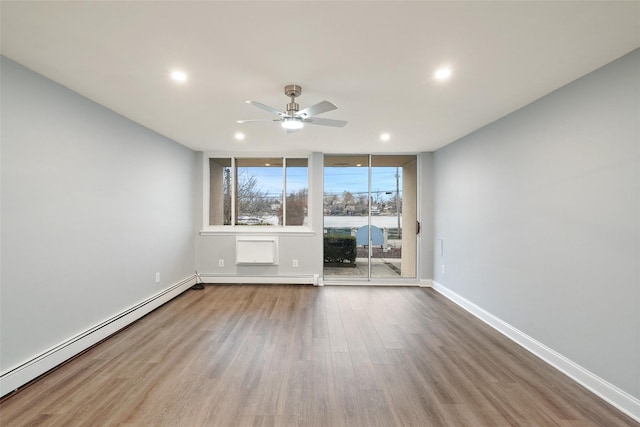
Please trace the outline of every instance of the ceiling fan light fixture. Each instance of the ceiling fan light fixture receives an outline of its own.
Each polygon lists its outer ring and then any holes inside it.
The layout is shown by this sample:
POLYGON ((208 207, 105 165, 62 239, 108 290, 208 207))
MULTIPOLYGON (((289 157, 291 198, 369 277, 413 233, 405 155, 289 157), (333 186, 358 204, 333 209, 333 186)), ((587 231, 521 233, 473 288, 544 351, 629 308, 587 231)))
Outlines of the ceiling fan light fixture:
POLYGON ((304 124, 301 118, 293 117, 285 117, 282 121, 282 127, 288 130, 297 130, 303 128, 304 124))

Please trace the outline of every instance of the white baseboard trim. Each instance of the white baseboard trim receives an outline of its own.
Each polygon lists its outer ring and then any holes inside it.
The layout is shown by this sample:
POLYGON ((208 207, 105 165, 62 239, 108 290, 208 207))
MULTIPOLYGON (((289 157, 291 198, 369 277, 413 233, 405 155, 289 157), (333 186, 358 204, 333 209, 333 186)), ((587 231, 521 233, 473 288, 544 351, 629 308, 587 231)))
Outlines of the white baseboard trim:
POLYGON ((422 287, 429 288, 433 287, 433 280, 431 279, 423 279, 419 280, 419 287, 422 287))
POLYGON ((433 288, 438 292, 470 313, 510 339, 577 382, 640 423, 640 400, 606 381, 567 358, 515 328, 509 324, 439 283, 433 280, 433 288))
POLYGON ((317 274, 265 276, 258 275, 254 276, 225 275, 206 273, 200 273, 199 276, 202 282, 208 284, 310 284, 316 286, 351 286, 355 285, 376 286, 394 286, 405 287, 410 286, 431 287, 431 280, 421 281, 405 281, 381 280, 377 281, 355 280, 325 280, 317 274))
POLYGON ((184 292, 196 283, 196 278, 194 274, 141 302, 72 337, 42 353, 0 374, 0 397, 12 392, 78 354, 137 320, 167 302, 184 292))
POLYGON ((359 286, 382 287, 417 287, 421 285, 416 281, 378 281, 374 279, 370 281, 365 279, 361 280, 336 280, 330 279, 323 281, 324 285, 329 286, 359 286))
POLYGON ((200 273, 199 276, 202 282, 209 284, 310 284, 316 286, 322 286, 318 274, 298 275, 261 276, 263 275, 250 276, 228 275, 224 275, 205 273, 200 273))

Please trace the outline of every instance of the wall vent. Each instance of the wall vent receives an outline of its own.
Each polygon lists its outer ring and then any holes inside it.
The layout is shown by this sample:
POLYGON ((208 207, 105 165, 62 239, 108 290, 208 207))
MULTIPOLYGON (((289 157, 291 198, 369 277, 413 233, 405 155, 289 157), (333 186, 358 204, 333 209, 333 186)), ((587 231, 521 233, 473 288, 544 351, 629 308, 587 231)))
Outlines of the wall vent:
POLYGON ((236 264, 241 265, 277 265, 278 261, 278 238, 275 236, 238 236, 236 239, 236 264))

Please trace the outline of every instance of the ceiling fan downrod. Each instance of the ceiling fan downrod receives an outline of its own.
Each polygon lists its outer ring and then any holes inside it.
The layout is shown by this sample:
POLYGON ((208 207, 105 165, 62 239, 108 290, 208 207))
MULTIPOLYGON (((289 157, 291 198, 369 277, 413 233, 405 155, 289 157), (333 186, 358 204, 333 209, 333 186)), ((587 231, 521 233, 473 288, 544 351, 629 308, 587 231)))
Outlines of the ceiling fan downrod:
POLYGON ((287 114, 292 116, 299 111, 299 104, 295 102, 295 98, 301 95, 302 90, 301 86, 295 85, 288 85, 284 87, 284 93, 291 98, 291 102, 287 104, 286 111, 287 109, 287 114))

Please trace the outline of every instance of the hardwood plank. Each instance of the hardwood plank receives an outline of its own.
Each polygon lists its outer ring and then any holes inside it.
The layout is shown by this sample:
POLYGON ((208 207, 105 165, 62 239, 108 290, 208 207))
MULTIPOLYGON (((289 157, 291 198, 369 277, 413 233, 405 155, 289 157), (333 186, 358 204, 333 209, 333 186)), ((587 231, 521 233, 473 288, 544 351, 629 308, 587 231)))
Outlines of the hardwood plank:
POLYGON ((337 302, 336 295, 330 288, 327 288, 328 292, 324 293, 329 295, 326 299, 325 305, 327 316, 327 321, 329 340, 332 352, 348 352, 349 350, 341 317, 340 316, 340 310, 337 302))
POLYGON ((636 426, 640 425, 432 290, 415 288, 329 287, 258 285, 207 285, 203 291, 189 291, 0 403, 0 426, 142 426, 377 426, 636 426))

